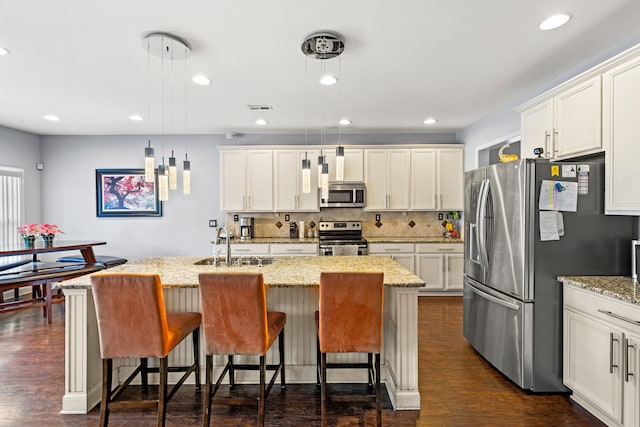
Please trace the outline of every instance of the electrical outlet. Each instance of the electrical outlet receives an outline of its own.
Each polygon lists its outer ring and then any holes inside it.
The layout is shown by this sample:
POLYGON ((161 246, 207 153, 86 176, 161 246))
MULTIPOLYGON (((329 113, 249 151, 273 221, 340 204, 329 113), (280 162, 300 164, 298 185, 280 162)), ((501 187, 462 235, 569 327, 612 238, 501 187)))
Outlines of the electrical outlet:
POLYGON ((209 227, 212 227, 213 228, 217 227, 217 220, 213 219, 211 220, 209 220, 209 227))
POLYGON ((234 222, 238 222, 239 220, 239 216, 238 214, 234 214, 233 219, 234 222))
POLYGON ((444 216, 443 218, 443 213, 438 213, 438 220, 443 220, 444 216))
POLYGON ((284 219, 284 220, 288 222, 290 220, 290 216, 289 214, 285 214, 284 219))
POLYGON ((379 222, 381 218, 380 214, 376 214, 375 216, 375 220, 378 222, 379 222))

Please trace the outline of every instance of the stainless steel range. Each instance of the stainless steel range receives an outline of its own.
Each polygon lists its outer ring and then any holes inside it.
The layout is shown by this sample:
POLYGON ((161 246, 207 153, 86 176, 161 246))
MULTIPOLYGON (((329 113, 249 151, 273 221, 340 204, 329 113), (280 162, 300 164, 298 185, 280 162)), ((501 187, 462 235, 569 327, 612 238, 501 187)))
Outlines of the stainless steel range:
POLYGON ((333 255, 333 246, 348 245, 352 245, 357 246, 358 255, 368 255, 368 243, 362 236, 362 225, 361 221, 320 221, 319 226, 319 255, 323 256, 328 255, 333 255))

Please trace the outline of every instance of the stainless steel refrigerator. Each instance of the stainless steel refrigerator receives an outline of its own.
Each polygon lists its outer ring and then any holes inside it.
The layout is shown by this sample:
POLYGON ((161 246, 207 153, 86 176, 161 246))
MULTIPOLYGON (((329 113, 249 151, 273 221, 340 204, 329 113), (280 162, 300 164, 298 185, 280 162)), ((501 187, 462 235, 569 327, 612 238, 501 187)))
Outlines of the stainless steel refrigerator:
MULTIPOLYGON (((554 392, 567 391, 562 382, 562 285, 555 279, 560 275, 630 275, 629 243, 633 233, 633 217, 604 216, 604 166, 602 158, 581 162, 552 163, 546 160, 522 160, 489 166, 465 173, 465 210, 464 319, 463 323, 464 335, 471 346, 490 363, 520 387, 537 392, 554 392), (562 212, 565 233, 557 240, 540 240, 539 200, 543 180, 555 182, 561 190, 565 181, 578 183, 578 174, 572 175, 572 166, 583 171, 589 169, 586 184, 583 175, 580 190, 587 195, 577 195, 577 212, 562 212)), ((544 192, 544 198, 557 196, 544 192)))

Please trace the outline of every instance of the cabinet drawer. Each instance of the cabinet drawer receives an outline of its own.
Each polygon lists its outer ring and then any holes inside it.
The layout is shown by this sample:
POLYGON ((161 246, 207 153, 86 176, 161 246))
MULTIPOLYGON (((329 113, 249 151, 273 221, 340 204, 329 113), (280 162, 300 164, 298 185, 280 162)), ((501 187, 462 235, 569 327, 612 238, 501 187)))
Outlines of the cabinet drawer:
POLYGON ((305 255, 309 256, 318 255, 318 246, 315 244, 311 244, 308 243, 304 244, 271 244, 271 255, 286 255, 290 256, 295 255, 305 255))
POLYGON ((231 255, 234 256, 257 255, 269 255, 269 244, 231 244, 231 255))
POLYGON ((402 253, 414 253, 414 244, 400 243, 370 243, 369 246, 369 254, 379 254, 402 253))
POLYGON ((461 243, 425 243, 421 244, 416 244, 416 253, 442 253, 444 254, 449 253, 463 253, 464 249, 464 245, 461 243))
POLYGON ((564 306, 583 313, 596 319, 631 330, 636 333, 640 333, 640 307, 614 298, 602 295, 586 290, 564 284, 563 293, 564 306))

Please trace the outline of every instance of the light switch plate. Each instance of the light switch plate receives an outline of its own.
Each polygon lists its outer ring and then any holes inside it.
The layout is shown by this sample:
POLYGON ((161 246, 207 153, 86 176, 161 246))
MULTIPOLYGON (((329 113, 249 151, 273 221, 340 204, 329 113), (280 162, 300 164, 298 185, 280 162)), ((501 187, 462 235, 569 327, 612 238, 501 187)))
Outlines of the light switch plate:
POLYGON ((217 220, 213 219, 211 220, 209 220, 209 227, 212 227, 213 228, 217 227, 217 220))

